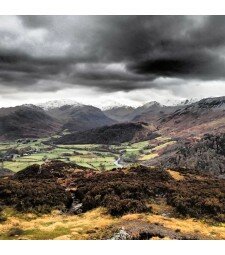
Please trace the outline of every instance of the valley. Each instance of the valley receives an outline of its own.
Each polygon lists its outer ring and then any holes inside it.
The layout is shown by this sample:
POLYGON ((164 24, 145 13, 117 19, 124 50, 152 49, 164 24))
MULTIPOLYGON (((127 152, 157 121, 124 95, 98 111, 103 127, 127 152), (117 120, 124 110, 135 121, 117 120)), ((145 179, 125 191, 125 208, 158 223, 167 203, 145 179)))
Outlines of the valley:
POLYGON ((119 145, 91 144, 70 144, 72 145, 62 144, 53 145, 46 139, 35 139, 35 142, 22 143, 14 142, 0 143, 0 153, 4 159, 3 164, 3 168, 4 168, 17 172, 33 164, 42 164, 47 161, 52 160, 61 160, 65 162, 70 162, 75 163, 81 166, 92 168, 98 170, 110 170, 117 167, 119 165, 127 166, 136 163, 142 163, 146 160, 158 156, 157 152, 161 149, 175 143, 175 141, 170 141, 170 138, 165 138, 159 137, 151 141, 147 141, 132 143, 123 143, 119 145), (117 162, 118 158, 120 162, 117 162))

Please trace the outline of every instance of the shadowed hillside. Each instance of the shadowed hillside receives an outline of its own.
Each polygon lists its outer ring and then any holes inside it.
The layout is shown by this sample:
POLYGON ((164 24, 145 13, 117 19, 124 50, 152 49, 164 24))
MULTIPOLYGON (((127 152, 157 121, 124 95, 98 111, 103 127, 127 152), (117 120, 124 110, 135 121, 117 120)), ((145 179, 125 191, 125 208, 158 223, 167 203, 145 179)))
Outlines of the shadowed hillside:
POLYGON ((45 137, 59 130, 60 130, 61 126, 57 120, 46 113, 45 111, 38 107, 33 105, 23 105, 18 107, 6 108, 0 108, 0 140, 12 139, 23 138, 28 138, 45 137))
POLYGON ((65 105, 63 106, 47 110, 47 113, 54 117, 55 118, 61 123, 62 123, 62 129, 65 129, 72 132, 77 131, 81 131, 107 125, 111 125, 117 122, 109 118, 99 109, 95 107, 86 105, 72 106, 74 105, 65 105))
POLYGON ((147 140, 153 138, 157 136, 157 134, 153 133, 148 127, 140 123, 125 123, 121 124, 116 124, 111 126, 107 126, 86 131, 65 135, 58 139, 52 140, 56 143, 60 144, 118 144, 126 142, 134 142, 147 140))

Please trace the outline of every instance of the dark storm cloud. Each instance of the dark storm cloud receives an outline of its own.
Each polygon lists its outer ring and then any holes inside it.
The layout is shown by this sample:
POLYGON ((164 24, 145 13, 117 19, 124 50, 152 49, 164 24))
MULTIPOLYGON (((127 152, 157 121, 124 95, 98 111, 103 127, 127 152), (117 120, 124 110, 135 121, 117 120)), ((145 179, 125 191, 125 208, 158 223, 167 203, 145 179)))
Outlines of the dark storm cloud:
POLYGON ((48 58, 46 59, 42 58, 40 59, 34 58, 25 54, 13 52, 7 52, 1 53, 0 51, 0 81, 3 83, 13 84, 21 87, 33 84, 42 79, 50 79, 57 75, 65 69, 69 62, 69 59, 60 59, 52 58, 54 59, 48 58))
POLYGON ((159 77, 173 77, 185 79, 213 80, 224 79, 225 75, 224 70, 225 72, 225 65, 224 60, 220 56, 216 56, 211 53, 203 52, 194 52, 189 54, 180 53, 180 55, 166 56, 161 58, 153 59, 146 60, 131 64, 130 67, 134 72, 141 74, 147 74, 152 73, 159 77))
POLYGON ((160 89, 164 85, 154 81, 162 77, 176 78, 192 80, 225 80, 225 16, 219 16, 18 16, 14 18, 18 24, 18 29, 5 28, 0 24, 0 34, 3 39, 0 45, 0 83, 5 86, 11 86, 23 90, 31 90, 36 86, 41 91, 61 89, 60 85, 54 87, 52 82, 56 81, 69 87, 79 85, 94 87, 106 91, 115 91, 120 90, 127 91, 142 88, 155 87, 160 89), (47 86, 37 86, 41 81, 45 81, 47 86))

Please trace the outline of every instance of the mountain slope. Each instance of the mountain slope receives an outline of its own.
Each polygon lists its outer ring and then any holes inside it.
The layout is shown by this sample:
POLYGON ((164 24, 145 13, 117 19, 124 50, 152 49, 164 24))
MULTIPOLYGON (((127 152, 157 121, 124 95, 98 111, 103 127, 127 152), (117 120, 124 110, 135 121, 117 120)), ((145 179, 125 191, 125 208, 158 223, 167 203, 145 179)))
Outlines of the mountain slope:
POLYGON ((209 98, 203 99, 195 103, 189 105, 185 107, 181 107, 170 114, 161 118, 159 126, 163 133, 167 133, 173 136, 189 136, 191 135, 196 136, 201 135, 208 132, 217 134, 215 133, 223 132, 225 129, 225 97, 217 97, 215 98, 209 98))
POLYGON ((41 137, 45 137, 59 130, 61 126, 57 121, 57 120, 47 114, 44 110, 39 107, 32 105, 22 105, 17 107, 5 108, 0 108, 0 140, 23 138, 33 137, 31 138, 41 137))
POLYGON ((136 142, 146 140, 151 138, 157 136, 150 128, 142 123, 124 123, 120 124, 116 124, 111 126, 106 126, 81 132, 65 135, 58 139, 54 140, 55 143, 62 144, 119 144, 125 142, 136 142))
POLYGON ((67 129, 69 131, 81 131, 107 125, 111 125, 115 123, 115 121, 114 121, 109 118, 98 108, 92 106, 84 105, 65 105, 61 107, 52 108, 47 110, 47 113, 53 117, 59 120, 62 124, 63 129, 67 129))
POLYGON ((166 106, 162 105, 157 102, 150 102, 140 107, 136 108, 132 114, 132 121, 137 122, 141 121, 150 123, 157 127, 159 119, 173 112, 181 106, 166 106))
POLYGON ((153 123, 165 114, 172 112, 173 110, 178 108, 175 106, 165 106, 155 101, 152 101, 147 103, 142 106, 135 108, 125 106, 119 107, 114 107, 105 111, 104 111, 107 116, 118 121, 119 122, 133 121, 134 122, 149 122, 153 123))
POLYGON ((199 141, 184 142, 180 142, 177 150, 176 154, 169 158, 164 162, 164 166, 170 168, 176 168, 191 169, 195 173, 203 173, 215 175, 220 175, 224 177, 225 169, 225 133, 220 134, 216 135, 209 134, 205 134, 199 141))
POLYGON ((125 122, 131 120, 131 116, 135 109, 135 108, 128 106, 120 106, 118 107, 113 107, 106 110, 104 110, 105 115, 110 118, 119 122, 125 122))

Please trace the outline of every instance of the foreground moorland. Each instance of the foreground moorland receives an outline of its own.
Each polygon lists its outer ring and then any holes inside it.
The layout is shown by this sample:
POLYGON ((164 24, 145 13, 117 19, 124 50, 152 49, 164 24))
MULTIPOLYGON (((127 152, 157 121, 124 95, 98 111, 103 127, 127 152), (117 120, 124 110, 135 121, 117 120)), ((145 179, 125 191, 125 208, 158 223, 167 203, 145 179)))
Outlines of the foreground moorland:
POLYGON ((93 169, 81 167, 75 164, 58 161, 51 161, 42 165, 33 165, 11 176, 1 178, 0 183, 1 216, 0 233, 0 239, 225 239, 225 205, 224 201, 225 193, 225 180, 202 174, 194 174, 188 170, 151 168, 142 166, 136 166, 106 171, 97 171, 93 169))

